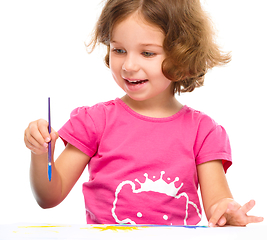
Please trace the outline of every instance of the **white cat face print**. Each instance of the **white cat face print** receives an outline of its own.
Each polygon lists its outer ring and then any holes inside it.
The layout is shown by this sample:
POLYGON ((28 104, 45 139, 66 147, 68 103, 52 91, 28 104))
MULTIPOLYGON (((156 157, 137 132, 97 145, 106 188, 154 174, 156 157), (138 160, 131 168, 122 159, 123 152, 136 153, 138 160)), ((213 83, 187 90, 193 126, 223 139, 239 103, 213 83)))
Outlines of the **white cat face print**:
POLYGON ((201 218, 201 213, 196 204, 191 201, 186 193, 180 191, 184 184, 179 182, 179 178, 177 176, 172 182, 170 178, 166 179, 169 183, 163 180, 164 171, 161 172, 160 178, 154 181, 152 179, 156 179, 155 175, 150 179, 147 173, 144 174, 145 178, 145 182, 141 183, 138 179, 134 179, 138 184, 128 180, 120 183, 117 188, 115 194, 115 199, 113 203, 112 215, 116 222, 120 224, 148 224, 181 225, 188 225, 187 221, 190 215, 197 215, 199 221, 201 218), (125 205, 130 207, 125 212, 125 205), (138 189, 136 185, 142 186, 138 189))

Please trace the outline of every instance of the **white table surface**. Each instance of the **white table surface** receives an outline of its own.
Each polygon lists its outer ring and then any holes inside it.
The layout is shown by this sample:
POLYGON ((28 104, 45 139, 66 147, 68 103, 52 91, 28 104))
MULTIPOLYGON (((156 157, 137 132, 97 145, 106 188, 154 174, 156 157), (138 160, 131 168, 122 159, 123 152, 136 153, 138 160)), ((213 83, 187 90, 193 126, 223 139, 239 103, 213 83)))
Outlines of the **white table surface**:
POLYGON ((0 240, 15 240, 32 239, 36 240, 43 239, 52 240, 65 239, 67 240, 72 239, 78 240, 83 239, 94 239, 98 240, 117 239, 115 240, 124 239, 122 240, 129 239, 139 240, 146 239, 184 239, 189 240, 193 239, 202 240, 229 240, 238 239, 267 240, 267 226, 261 225, 250 225, 246 227, 234 227, 212 228, 202 227, 190 228, 183 226, 171 226, 173 227, 163 226, 154 227, 134 226, 108 225, 84 225, 52 224, 20 223, 14 224, 6 224, 0 225, 0 240))

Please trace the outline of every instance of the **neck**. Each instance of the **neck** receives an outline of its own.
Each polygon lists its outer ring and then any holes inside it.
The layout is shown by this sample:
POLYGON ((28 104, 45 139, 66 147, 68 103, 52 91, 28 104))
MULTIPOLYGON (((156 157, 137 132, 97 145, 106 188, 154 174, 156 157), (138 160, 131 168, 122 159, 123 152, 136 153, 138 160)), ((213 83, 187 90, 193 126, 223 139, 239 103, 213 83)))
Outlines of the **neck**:
POLYGON ((120 99, 128 105, 131 109, 140 114, 146 116, 150 117, 159 118, 169 117, 180 111, 183 106, 182 104, 178 102, 175 96, 168 97, 155 99, 149 99, 142 101, 137 101, 133 99, 132 99, 127 95, 126 95, 120 99))

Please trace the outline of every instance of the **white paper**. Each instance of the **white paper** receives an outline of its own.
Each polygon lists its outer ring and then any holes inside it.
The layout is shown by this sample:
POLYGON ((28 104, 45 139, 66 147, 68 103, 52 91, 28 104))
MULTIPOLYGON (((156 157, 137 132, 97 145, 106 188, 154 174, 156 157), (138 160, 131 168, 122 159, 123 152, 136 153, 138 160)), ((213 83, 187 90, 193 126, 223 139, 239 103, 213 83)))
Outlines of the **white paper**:
POLYGON ((172 239, 201 240, 219 240, 248 239, 267 240, 267 231, 265 226, 261 225, 253 225, 246 227, 224 227, 210 228, 204 227, 189 228, 184 226, 176 227, 161 226, 157 227, 126 226, 116 225, 71 225, 49 224, 20 224, 0 225, 0 240, 7 240, 12 239, 16 240, 31 239, 37 240, 42 239, 52 240, 63 239, 67 240, 72 239, 78 240, 83 239, 105 240, 110 239, 122 240, 129 239, 139 240, 146 239, 172 239))

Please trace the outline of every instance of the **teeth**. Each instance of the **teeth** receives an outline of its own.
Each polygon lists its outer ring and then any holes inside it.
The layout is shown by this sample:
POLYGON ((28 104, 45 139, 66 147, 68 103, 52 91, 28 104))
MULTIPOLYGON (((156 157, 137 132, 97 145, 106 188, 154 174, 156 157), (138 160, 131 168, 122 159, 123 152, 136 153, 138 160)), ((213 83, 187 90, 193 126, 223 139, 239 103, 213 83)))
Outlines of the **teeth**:
POLYGON ((147 80, 138 80, 132 81, 134 80, 131 81, 127 79, 126 79, 128 82, 133 83, 138 83, 146 81, 147 80))
POLYGON ((127 80, 128 82, 133 83, 141 82, 143 80, 139 80, 133 81, 127 80))

